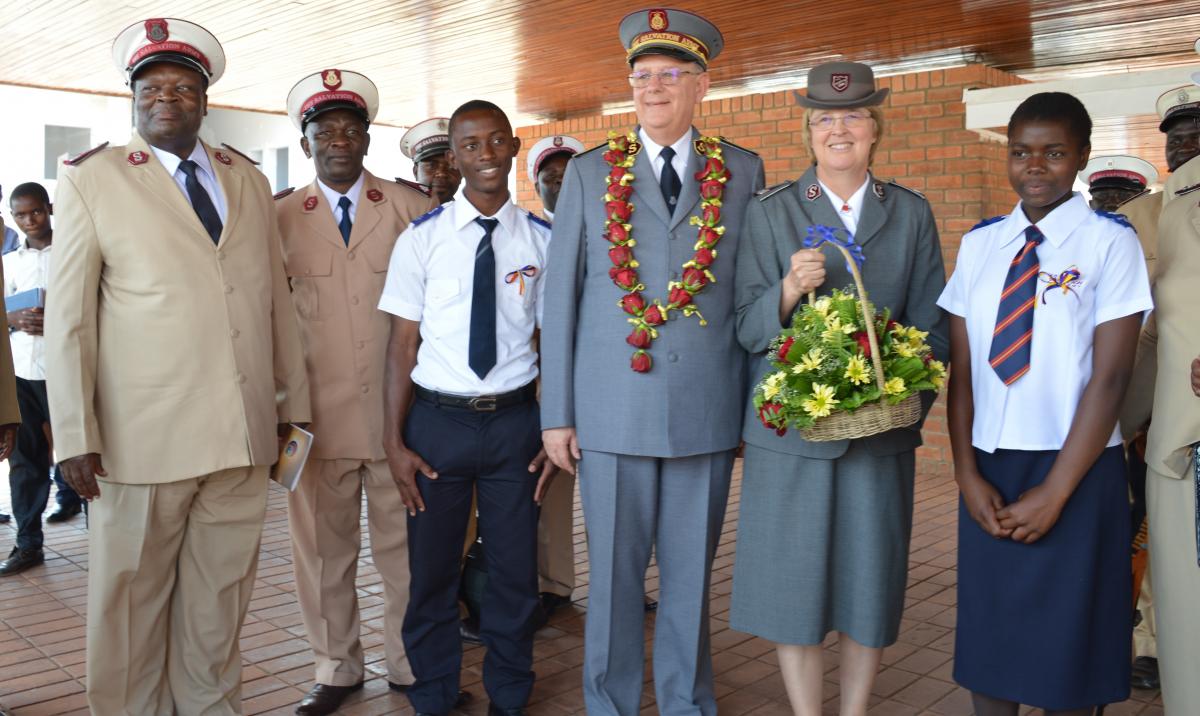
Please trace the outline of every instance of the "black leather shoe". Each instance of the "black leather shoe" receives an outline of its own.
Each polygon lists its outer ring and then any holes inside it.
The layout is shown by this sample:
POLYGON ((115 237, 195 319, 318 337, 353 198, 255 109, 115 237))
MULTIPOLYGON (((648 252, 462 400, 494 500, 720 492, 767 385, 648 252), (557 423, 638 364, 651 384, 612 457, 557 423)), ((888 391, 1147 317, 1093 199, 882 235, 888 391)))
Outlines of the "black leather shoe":
POLYGON ((14 547, 8 558, 0 563, 0 576, 14 575, 33 567, 44 563, 44 554, 42 548, 22 550, 14 547))
POLYGON ((489 703, 488 712, 488 716, 525 716, 526 712, 524 708, 504 709, 497 707, 495 704, 489 703))
POLYGON ((1141 656, 1134 659, 1132 671, 1131 687, 1141 690, 1158 690, 1161 686, 1159 674, 1158 660, 1154 657, 1141 656))
POLYGON ((334 713, 349 695, 363 688, 363 681, 357 684, 349 686, 336 686, 317 683, 297 706, 295 713, 310 716, 323 716, 334 713))
POLYGON ((460 620, 460 636, 463 642, 482 646, 483 642, 478 632, 478 628, 477 624, 472 623, 467 620, 460 620))
MULTIPOLYGON (((454 707, 456 709, 461 708, 467 704, 473 699, 470 693, 464 690, 460 690, 457 697, 454 707)), ((432 712, 423 712, 417 711, 414 716, 448 716, 444 714, 432 712)))
POLYGON ((11 520, 11 515, 4 513, 0 513, 0 524, 8 524, 11 520))
POLYGON ((653 599, 647 595, 644 598, 644 612, 655 612, 658 608, 658 601, 653 599))
POLYGON ((61 523, 69 520, 81 513, 82 509, 78 503, 66 506, 61 506, 55 511, 46 517, 45 521, 48 523, 61 523))
POLYGON ((539 599, 541 606, 547 617, 551 616, 559 609, 572 603, 570 597, 548 592, 543 592, 539 594, 539 599))
POLYGON ((407 693, 411 686, 411 684, 400 684, 389 680, 387 683, 390 690, 400 693, 407 693))

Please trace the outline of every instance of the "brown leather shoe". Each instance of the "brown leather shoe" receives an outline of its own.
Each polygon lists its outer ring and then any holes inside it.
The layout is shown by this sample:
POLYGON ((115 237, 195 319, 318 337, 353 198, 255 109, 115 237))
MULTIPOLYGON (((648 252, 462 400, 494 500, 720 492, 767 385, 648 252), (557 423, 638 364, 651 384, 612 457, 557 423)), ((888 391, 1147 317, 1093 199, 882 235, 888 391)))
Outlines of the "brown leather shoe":
POLYGON ((357 684, 349 686, 335 686, 317 683, 297 706, 295 713, 307 716, 323 716, 334 713, 349 695, 363 688, 363 681, 357 684))

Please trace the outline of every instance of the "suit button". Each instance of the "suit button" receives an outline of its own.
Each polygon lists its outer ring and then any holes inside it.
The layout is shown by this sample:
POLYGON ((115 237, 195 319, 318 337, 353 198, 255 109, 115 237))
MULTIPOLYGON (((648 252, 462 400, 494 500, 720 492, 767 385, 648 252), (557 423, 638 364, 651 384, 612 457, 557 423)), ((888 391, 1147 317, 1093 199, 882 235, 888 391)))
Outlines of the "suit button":
POLYGON ((351 298, 351 302, 354 306, 359 304, 359 297, 355 296, 351 298))
POLYGON ((668 353, 668 361, 672 363, 678 362, 679 358, 678 354, 674 353, 668 353))
POLYGON ((247 378, 244 374, 239 373, 237 378, 237 382, 240 384, 244 384, 246 382, 247 378))
POLYGON ((238 329, 231 329, 230 334, 231 338, 235 339, 239 337, 240 333, 239 333, 238 329))
POLYGON ((354 260, 355 258, 355 253, 354 251, 350 251, 347 255, 348 260, 354 260))
POLYGON ((361 391, 364 395, 365 394, 369 392, 369 386, 365 384, 364 384, 362 385, 361 386, 361 391))
POLYGON ((234 290, 233 286, 227 285, 224 288, 224 292, 227 294, 231 294, 234 290))

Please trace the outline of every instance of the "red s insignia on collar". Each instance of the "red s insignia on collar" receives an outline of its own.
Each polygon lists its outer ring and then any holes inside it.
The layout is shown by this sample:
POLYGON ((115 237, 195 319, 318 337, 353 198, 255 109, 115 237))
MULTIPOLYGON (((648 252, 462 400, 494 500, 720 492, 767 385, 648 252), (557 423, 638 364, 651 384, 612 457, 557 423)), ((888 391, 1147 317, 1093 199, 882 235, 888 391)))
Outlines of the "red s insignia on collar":
POLYGON ((310 196, 305 199, 303 206, 305 211, 311 211, 315 209, 318 203, 318 200, 316 196, 310 196))
POLYGON ((383 200, 383 196, 382 192, 376 189, 371 189, 367 191, 366 195, 369 200, 377 203, 383 200))
POLYGON ((143 164, 147 162, 149 157, 147 153, 139 150, 133 152, 128 155, 127 160, 130 165, 135 166, 143 164))
POLYGON ((218 151, 214 153, 214 157, 221 163, 227 165, 231 165, 232 161, 230 157, 222 152, 218 151))

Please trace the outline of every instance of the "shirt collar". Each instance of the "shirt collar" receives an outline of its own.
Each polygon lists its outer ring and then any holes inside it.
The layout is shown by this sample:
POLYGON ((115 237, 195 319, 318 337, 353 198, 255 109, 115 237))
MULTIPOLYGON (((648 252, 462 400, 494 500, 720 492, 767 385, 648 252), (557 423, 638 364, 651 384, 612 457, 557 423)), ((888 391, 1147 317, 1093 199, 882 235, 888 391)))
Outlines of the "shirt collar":
POLYGON ((353 207, 357 207, 362 187, 364 183, 365 170, 360 173, 358 178, 352 186, 343 194, 329 187, 318 178, 317 183, 324 195, 327 201, 332 208, 337 208, 340 197, 344 195, 349 198, 353 207))
POLYGON ((510 197, 495 214, 489 217, 482 214, 465 196, 465 182, 456 193, 452 202, 452 209, 454 213, 454 229, 461 231, 477 217, 498 219, 502 227, 510 234, 514 233, 516 226, 517 210, 510 197))
MULTIPOLYGON (((1074 192, 1070 199, 1054 209, 1036 225, 1048 242, 1055 247, 1060 247, 1075 229, 1092 211, 1080 193, 1074 192)), ((1000 246, 1005 246, 1023 238, 1025 229, 1031 225, 1019 202, 1008 218, 1000 246)))
POLYGON ((842 199, 823 182, 818 179, 818 182, 823 191, 831 197, 836 209, 840 211, 841 207, 837 201, 841 201, 850 206, 853 213, 857 214, 860 212, 867 188, 872 183, 872 176, 868 173, 867 177, 863 184, 847 199, 842 199))
POLYGON ((28 238, 23 236, 19 241, 17 249, 17 253, 24 253, 28 251, 33 251, 39 253, 48 251, 52 248, 53 243, 47 246, 43 249, 38 249, 30 247, 28 243, 28 238))
MULTIPOLYGON (((660 145, 649 137, 642 127, 638 127, 638 136, 648 152, 648 156, 652 161, 658 159, 664 146, 660 145)), ((675 151, 675 157, 686 157, 687 150, 692 141, 692 132, 690 128, 678 139, 670 145, 675 151)))
MULTIPOLYGON (((173 153, 151 145, 150 148, 169 175, 174 177, 180 164, 183 160, 173 153)), ((188 158, 196 163, 199 167, 211 180, 215 181, 215 175, 212 169, 210 161, 201 141, 197 140, 194 149, 188 158)))

